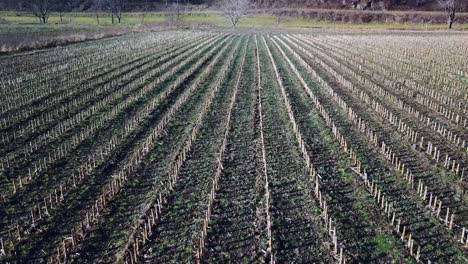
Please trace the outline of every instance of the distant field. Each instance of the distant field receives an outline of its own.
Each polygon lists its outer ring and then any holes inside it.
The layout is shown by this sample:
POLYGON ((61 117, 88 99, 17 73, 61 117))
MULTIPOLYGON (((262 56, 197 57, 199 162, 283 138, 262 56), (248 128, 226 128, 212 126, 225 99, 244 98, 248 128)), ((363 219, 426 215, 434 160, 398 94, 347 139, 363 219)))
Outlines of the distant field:
MULTIPOLYGON (((261 14, 248 16, 242 19, 238 26, 243 27, 282 27, 289 28, 293 27, 310 28, 316 27, 331 28, 382 28, 405 29, 446 29, 445 23, 421 23, 399 22, 380 22, 358 23, 335 21, 328 21, 298 17, 291 17, 285 16, 281 19, 281 23, 278 26, 276 17, 272 15, 264 15, 261 14)), ((0 33, 7 31, 11 32, 15 30, 15 25, 37 25, 31 30, 58 31, 63 30, 69 27, 86 26, 93 26, 97 25, 95 14, 91 13, 69 13, 64 16, 64 24, 60 24, 60 17, 56 14, 52 14, 47 25, 41 25, 37 26, 38 20, 29 13, 19 12, 0 12, 0 23, 11 25, 0 27, 0 33)), ((140 25, 142 21, 146 24, 159 23, 170 23, 173 19, 167 16, 163 13, 154 12, 146 13, 144 21, 141 13, 125 13, 121 24, 116 24, 112 25, 110 15, 107 13, 100 14, 100 26, 107 26, 122 27, 140 25)), ((214 13, 193 13, 191 14, 181 14, 181 22, 187 27, 204 25, 205 26, 230 27, 230 25, 222 15, 214 13)), ((468 24, 464 24, 454 23, 454 29, 468 29, 468 24)), ((401 11, 392 13, 403 13, 401 11)))
MULTIPOLYGON (((69 24, 88 25, 97 25, 95 13, 86 13, 82 12, 80 13, 69 13, 65 14, 64 19, 64 24, 60 24, 60 18, 58 14, 54 13, 51 14, 48 24, 52 24, 65 25, 69 24)), ((27 24, 34 24, 39 22, 32 14, 23 12, 13 12, 0 12, 0 18, 8 23, 27 24)), ((120 26, 130 25, 136 25, 141 23, 141 13, 126 13, 122 22, 120 26)), ((163 14, 159 13, 148 13, 145 19, 145 23, 162 22, 166 20, 163 14)), ((103 13, 99 14, 100 20, 100 25, 112 25, 111 21, 111 17, 109 13, 103 13)), ((119 26, 118 24, 113 25, 115 26, 119 26)))

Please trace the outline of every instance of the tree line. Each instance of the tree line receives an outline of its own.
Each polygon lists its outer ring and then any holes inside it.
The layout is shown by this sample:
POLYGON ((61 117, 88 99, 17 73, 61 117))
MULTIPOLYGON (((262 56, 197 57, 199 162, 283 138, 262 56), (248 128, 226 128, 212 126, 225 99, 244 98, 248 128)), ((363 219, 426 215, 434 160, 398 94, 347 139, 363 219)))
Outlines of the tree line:
MULTIPOLYGON (((63 23, 64 16, 67 12, 78 11, 84 11, 75 8, 77 0, 29 0, 25 2, 22 2, 23 6, 22 7, 30 10, 33 15, 38 19, 40 23, 47 23, 51 13, 53 12, 57 12, 60 18, 60 22, 63 23)), ((112 23, 116 22, 120 23, 122 16, 122 8, 124 4, 124 0, 92 0, 91 10, 97 12, 110 12, 112 16, 112 23)), ((99 24, 99 17, 97 20, 99 24)))
MULTIPOLYGON (((178 18, 180 15, 180 6, 184 5, 206 3, 211 3, 218 7, 228 21, 234 28, 238 23, 242 17, 248 14, 249 10, 256 7, 267 7, 273 11, 282 7, 286 6, 286 0, 203 0, 100 0, 25 0, 20 2, 23 8, 29 9, 36 18, 42 23, 47 23, 51 12, 58 12, 62 24, 64 15, 68 12, 77 11, 91 11, 95 13, 97 24, 100 24, 100 13, 107 12, 111 13, 112 24, 121 23, 124 11, 135 10, 146 12, 154 9, 155 5, 166 7, 164 11, 171 13, 176 12, 178 18)), ((368 10, 374 9, 377 4, 384 5, 388 7, 395 5, 401 4, 403 0, 344 0, 339 2, 343 5, 349 5, 349 8, 368 10)), ((453 24, 456 20, 456 12, 464 0, 437 0, 441 9, 446 11, 448 28, 451 29, 453 24)), ((430 0, 416 0, 415 5, 422 5, 430 0)), ((307 1, 304 0, 303 6, 307 6, 307 1)))

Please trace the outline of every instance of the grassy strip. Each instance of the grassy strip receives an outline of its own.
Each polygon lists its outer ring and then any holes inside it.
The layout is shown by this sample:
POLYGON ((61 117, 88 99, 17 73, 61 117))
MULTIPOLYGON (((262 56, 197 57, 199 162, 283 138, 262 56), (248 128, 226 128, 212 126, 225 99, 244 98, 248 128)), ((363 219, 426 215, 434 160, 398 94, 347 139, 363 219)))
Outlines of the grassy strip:
MULTIPOLYGON (((0 28, 0 34, 37 33, 52 32, 83 31, 94 31, 112 26, 119 28, 137 25, 145 24, 164 23, 170 23, 171 18, 164 13, 156 12, 151 12, 146 14, 143 19, 142 13, 125 13, 121 23, 112 25, 111 16, 107 13, 101 13, 98 26, 95 14, 83 12, 79 13, 69 13, 64 16, 62 24, 57 13, 52 13, 49 19, 49 23, 45 25, 38 23, 37 18, 26 12, 0 12, 0 24, 7 25, 0 28)), ((277 17, 269 14, 257 14, 247 16, 241 19, 239 23, 239 27, 259 27, 306 28, 359 28, 382 29, 388 28, 395 29, 414 29, 425 30, 446 29, 446 24, 430 23, 390 22, 380 22, 356 23, 350 22, 328 21, 299 17, 284 17, 283 22, 277 25, 277 17)), ((221 14, 213 13, 181 14, 181 22, 186 26, 207 26, 230 27, 229 22, 221 14)), ((454 29, 468 29, 468 24, 454 24, 454 29)))

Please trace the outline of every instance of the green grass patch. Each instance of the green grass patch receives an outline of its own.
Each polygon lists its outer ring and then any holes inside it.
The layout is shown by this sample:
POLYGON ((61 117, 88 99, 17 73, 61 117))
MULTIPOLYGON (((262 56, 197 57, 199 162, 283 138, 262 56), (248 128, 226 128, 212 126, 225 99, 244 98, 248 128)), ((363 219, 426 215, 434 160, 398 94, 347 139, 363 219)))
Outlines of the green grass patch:
MULTIPOLYGON (((276 29, 281 28, 343 28, 386 29, 408 29, 431 30, 446 29, 446 24, 416 23, 384 22, 358 23, 321 21, 299 18, 284 18, 280 24, 277 24, 275 16, 269 15, 255 15, 242 18, 237 27, 246 28, 264 27, 276 29)), ((28 12, 22 12, 4 11, 0 13, 0 24, 4 24, 28 25, 31 27, 37 27, 50 30, 59 30, 62 28, 76 27, 77 25, 86 26, 97 26, 96 14, 91 12, 75 12, 65 13, 62 24, 58 13, 51 13, 48 24, 44 25, 40 24, 38 19, 28 12)), ((173 20, 164 13, 158 12, 149 12, 144 15, 140 12, 130 12, 124 14, 121 23, 113 25, 110 13, 99 13, 99 26, 111 26, 116 27, 140 25, 143 21, 144 24, 167 22, 173 20)), ((212 13, 188 13, 186 14, 181 14, 181 21, 188 26, 205 25, 219 27, 231 27, 229 21, 224 18, 222 14, 212 13)), ((453 25, 455 29, 468 29, 468 24, 457 24, 453 25)), ((4 31, 6 29, 1 29, 0 32, 4 31)))
MULTIPOLYGON (((402 259, 405 259, 402 255, 402 254, 398 249, 398 245, 400 244, 401 246, 401 241, 400 241, 394 237, 393 237, 386 235, 376 235, 373 240, 376 246, 375 245, 375 250, 372 254, 374 258, 376 258, 384 256, 392 256, 392 259, 387 263, 401 263, 402 259)), ((414 261, 412 261, 408 263, 414 263, 414 261)), ((406 262, 407 261, 410 260, 406 258, 406 262)))

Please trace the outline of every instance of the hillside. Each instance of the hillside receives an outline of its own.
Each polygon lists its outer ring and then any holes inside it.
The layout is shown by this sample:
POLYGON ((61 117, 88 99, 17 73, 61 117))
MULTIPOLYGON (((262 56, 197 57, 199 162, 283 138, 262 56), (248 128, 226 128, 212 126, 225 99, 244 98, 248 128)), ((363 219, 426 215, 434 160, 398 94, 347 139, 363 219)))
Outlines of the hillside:
MULTIPOLYGON (((370 10, 405 10, 428 11, 434 11, 441 10, 437 0, 255 0, 255 4, 260 7, 289 7, 298 8, 331 9, 347 9, 370 10)), ((460 11, 468 10, 468 1, 459 0, 459 4, 458 4, 460 11)))
MULTIPOLYGON (((428 11, 436 11, 441 9, 436 0, 251 0, 253 5, 259 8, 302 8, 325 9, 346 9, 350 10, 354 9, 363 10, 405 10, 428 11)), ((124 9, 127 11, 136 11, 141 10, 143 5, 147 2, 151 10, 161 10, 175 2, 183 4, 202 5, 213 8, 218 7, 219 0, 124 0, 124 9)), ((28 8, 28 0, 0 0, 0 8, 7 9, 24 10, 28 8)), ((92 4, 93 0, 74 0, 73 7, 76 11, 89 10, 92 4)), ((468 1, 462 0, 458 0, 459 11, 468 11, 468 1)))

